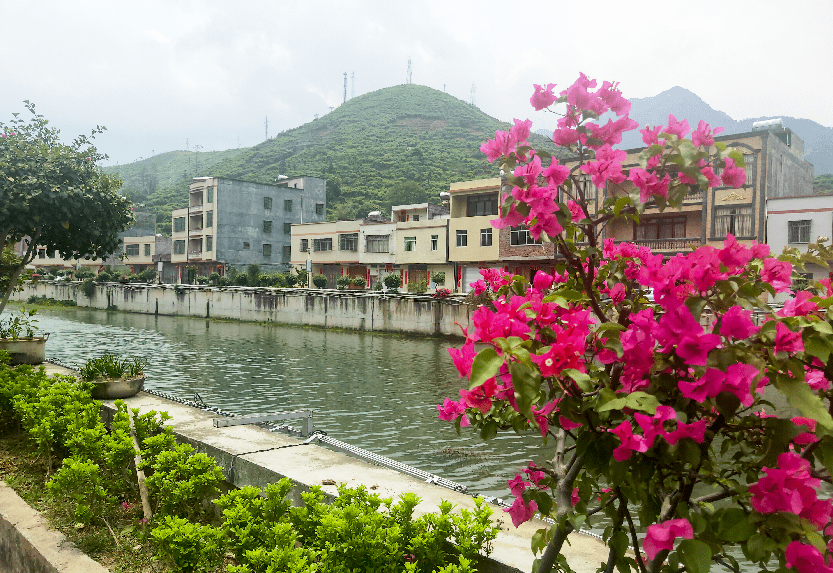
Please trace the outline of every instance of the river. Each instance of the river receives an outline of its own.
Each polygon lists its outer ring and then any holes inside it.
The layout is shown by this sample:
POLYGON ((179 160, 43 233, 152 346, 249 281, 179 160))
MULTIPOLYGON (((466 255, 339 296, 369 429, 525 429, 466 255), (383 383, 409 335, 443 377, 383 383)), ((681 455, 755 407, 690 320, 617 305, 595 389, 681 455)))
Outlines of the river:
POLYGON ((468 486, 470 492, 507 498, 506 482, 531 460, 544 463, 545 454, 540 437, 504 433, 485 443, 473 430, 464 428, 458 437, 453 424, 438 420, 436 405, 446 397, 456 398, 463 384, 445 348, 460 341, 247 323, 52 307, 39 309, 39 328, 51 333, 46 349, 47 356, 71 367, 109 351, 123 357, 136 356, 148 359, 146 387, 190 400, 196 391, 205 403, 236 414, 262 413, 307 408, 314 410, 314 426, 343 441, 468 486))

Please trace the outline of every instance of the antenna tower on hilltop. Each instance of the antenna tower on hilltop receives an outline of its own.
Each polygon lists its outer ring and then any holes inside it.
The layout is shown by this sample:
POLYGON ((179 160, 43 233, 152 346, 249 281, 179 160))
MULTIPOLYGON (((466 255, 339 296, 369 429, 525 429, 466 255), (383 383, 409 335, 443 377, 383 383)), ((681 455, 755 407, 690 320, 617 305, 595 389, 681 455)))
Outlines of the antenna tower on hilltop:
POLYGON ((410 57, 409 56, 408 63, 406 77, 406 84, 411 84, 412 82, 412 61, 410 57))
POLYGON ((476 90, 474 82, 471 87, 471 99, 470 103, 473 107, 477 107, 476 102, 476 90))
POLYGON ((344 97, 343 102, 346 103, 347 89, 347 72, 344 72, 344 97))
POLYGON ((354 70, 351 74, 351 99, 355 97, 355 73, 354 70))
POLYGON ((268 140, 268 116, 266 116, 264 125, 265 127, 265 140, 268 140))

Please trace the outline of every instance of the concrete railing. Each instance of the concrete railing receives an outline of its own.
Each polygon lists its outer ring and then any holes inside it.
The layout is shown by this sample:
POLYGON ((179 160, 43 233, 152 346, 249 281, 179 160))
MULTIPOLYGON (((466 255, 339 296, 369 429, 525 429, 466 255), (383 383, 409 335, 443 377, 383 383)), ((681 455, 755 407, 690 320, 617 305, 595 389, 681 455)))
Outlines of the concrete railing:
POLYGON ((79 306, 102 309, 115 308, 126 311, 147 314, 200 317, 337 328, 349 330, 377 332, 391 332, 437 336, 463 336, 459 325, 469 325, 471 310, 459 296, 438 300, 426 295, 380 293, 375 291, 347 290, 343 291, 291 288, 219 287, 181 285, 160 285, 105 283, 96 285, 92 296, 88 298, 78 282, 25 282, 22 291, 13 295, 14 300, 25 301, 34 296, 73 301, 79 306))

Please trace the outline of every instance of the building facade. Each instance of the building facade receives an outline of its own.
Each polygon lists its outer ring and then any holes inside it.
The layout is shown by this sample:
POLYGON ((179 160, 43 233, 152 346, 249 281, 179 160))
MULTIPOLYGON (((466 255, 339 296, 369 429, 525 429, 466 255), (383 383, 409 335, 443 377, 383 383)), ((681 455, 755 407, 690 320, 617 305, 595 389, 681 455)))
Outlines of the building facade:
POLYGON ((291 226, 296 223, 324 221, 326 211, 326 181, 320 178, 302 177, 282 180, 274 184, 265 184, 213 177, 193 178, 189 191, 189 207, 172 212, 172 262, 178 269, 180 280, 185 277, 189 266, 196 266, 200 275, 208 275, 215 271, 223 276, 231 265, 242 270, 249 265, 258 263, 265 273, 289 270, 292 257, 291 240, 291 226))
POLYGON ((403 285, 406 289, 409 284, 425 283, 426 288, 442 287, 453 287, 454 268, 448 261, 448 233, 449 209, 447 205, 422 204, 392 206, 392 220, 396 222, 395 236, 396 240, 396 263, 402 276, 403 285))

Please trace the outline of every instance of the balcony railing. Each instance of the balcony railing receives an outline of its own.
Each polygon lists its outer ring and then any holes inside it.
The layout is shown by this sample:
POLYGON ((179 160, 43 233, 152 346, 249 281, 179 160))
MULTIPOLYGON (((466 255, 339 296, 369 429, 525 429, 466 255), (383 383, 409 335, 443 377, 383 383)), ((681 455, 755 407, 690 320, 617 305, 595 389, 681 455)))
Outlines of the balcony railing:
POLYGON ((190 205, 190 214, 192 215, 196 213, 202 212, 204 205, 201 203, 198 204, 190 205))
POLYGON ((652 240, 640 239, 629 241, 641 246, 645 246, 649 247, 654 251, 685 251, 689 250, 691 245, 700 246, 703 244, 702 240, 699 238, 676 238, 652 240))
POLYGON ((203 252, 201 251, 189 251, 188 256, 190 260, 195 260, 204 258, 203 257, 203 252))
POLYGON ((704 194, 702 190, 692 193, 687 194, 684 199, 684 203, 702 203, 703 198, 704 194))

